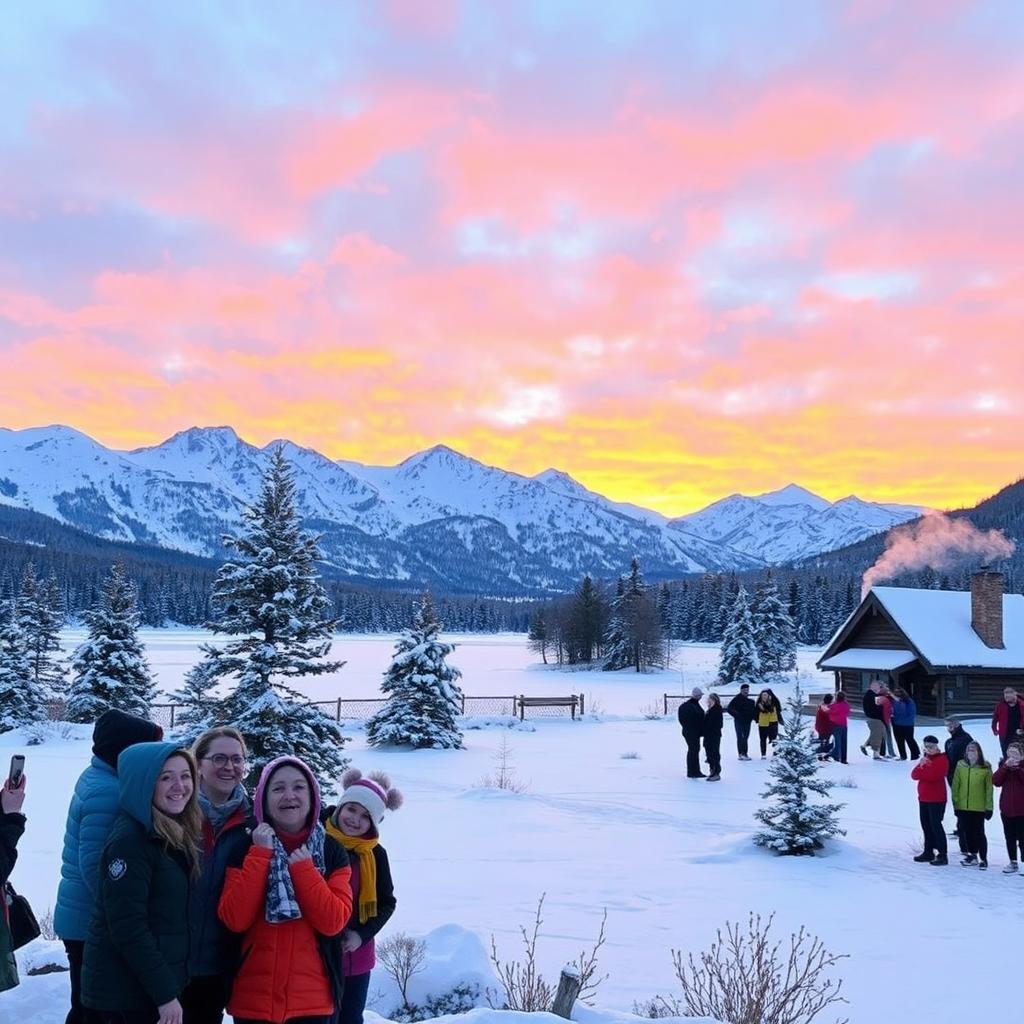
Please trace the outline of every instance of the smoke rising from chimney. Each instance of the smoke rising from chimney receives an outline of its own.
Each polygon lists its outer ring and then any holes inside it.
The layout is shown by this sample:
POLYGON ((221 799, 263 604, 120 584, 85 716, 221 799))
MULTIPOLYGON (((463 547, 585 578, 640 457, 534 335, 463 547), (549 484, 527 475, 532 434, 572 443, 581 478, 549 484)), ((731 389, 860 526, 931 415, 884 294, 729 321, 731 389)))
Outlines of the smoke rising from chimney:
POLYGON ((876 562, 865 573, 862 580, 862 597, 873 586, 906 571, 919 570, 928 567, 937 570, 947 570, 965 558, 980 558, 987 562, 1008 557, 1016 551, 1016 545, 999 530, 981 531, 966 519, 952 519, 939 512, 927 512, 921 520, 893 529, 886 539, 886 549, 876 562))

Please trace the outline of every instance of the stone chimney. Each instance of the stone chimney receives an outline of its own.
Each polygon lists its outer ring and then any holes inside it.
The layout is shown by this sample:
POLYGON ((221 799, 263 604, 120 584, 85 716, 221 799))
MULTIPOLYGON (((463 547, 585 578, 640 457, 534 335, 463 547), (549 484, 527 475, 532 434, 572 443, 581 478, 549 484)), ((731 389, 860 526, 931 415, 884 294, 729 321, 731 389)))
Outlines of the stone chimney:
POLYGON ((972 575, 970 584, 971 600, 971 626, 987 648, 1004 649, 1003 634, 1003 598, 1005 582, 1003 574, 987 567, 983 567, 972 575))

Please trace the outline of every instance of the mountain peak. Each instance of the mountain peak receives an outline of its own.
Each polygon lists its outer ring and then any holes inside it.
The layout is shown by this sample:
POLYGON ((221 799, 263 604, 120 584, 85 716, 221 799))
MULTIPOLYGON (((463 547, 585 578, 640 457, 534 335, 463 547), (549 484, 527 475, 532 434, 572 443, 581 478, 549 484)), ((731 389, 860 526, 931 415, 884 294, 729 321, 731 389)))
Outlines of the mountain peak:
POLYGON ((831 503, 803 487, 794 483, 790 483, 777 490, 754 496, 754 499, 762 504, 774 507, 794 505, 804 505, 819 511, 828 507, 831 503))

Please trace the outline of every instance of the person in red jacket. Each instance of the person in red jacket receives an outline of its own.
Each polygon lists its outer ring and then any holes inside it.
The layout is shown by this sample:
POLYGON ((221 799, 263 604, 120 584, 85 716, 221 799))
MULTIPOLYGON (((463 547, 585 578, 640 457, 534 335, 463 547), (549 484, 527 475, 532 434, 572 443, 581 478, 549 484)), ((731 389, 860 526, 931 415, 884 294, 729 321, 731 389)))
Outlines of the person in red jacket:
POLYGON ((847 754, 848 725, 851 708, 844 693, 841 689, 835 696, 834 701, 828 706, 828 714, 832 728, 831 734, 832 746, 832 759, 848 765, 847 754))
POLYGON ((243 934, 241 966, 235 979, 227 1008, 238 1024, 280 1024, 301 1019, 304 1024, 329 1024, 341 1000, 341 934, 352 911, 351 872, 346 851, 326 834, 320 822, 320 791, 311 769, 297 757, 285 756, 265 766, 253 796, 254 814, 258 824, 252 834, 252 844, 241 863, 228 867, 218 910, 222 921, 231 930, 243 934))
POLYGON ((993 774, 993 785, 1000 788, 999 806, 1009 860, 1002 872, 1008 874, 1017 873, 1019 864, 1018 847, 1024 855, 1024 748, 1021 744, 1011 742, 1007 747, 1005 757, 993 774))
POLYGON ((1024 735, 1024 702, 1020 701, 1016 692, 1012 687, 1006 687, 1003 692, 1003 697, 995 706, 991 722, 992 734, 998 736, 1004 759, 1006 756, 1009 743, 1020 738, 1024 735))
POLYGON ((814 730, 819 739, 818 750, 818 758, 822 760, 829 758, 832 748, 831 738, 832 730, 832 724, 829 714, 829 709, 833 701, 833 694, 825 694, 817 709, 814 724, 814 730))
POLYGON ((947 756, 940 751, 938 738, 933 735, 923 737, 923 755, 911 772, 911 778, 917 781, 920 818, 924 841, 924 851, 913 858, 915 862, 928 863, 934 866, 948 865, 947 842, 942 823, 947 799, 947 775, 949 766, 947 756))

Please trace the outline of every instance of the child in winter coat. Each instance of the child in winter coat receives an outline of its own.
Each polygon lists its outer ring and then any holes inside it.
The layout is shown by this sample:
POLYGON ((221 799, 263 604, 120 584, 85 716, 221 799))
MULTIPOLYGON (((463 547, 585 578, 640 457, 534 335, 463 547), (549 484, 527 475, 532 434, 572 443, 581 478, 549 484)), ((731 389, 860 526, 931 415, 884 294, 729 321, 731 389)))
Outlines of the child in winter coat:
POLYGON ((252 800, 256 826, 242 861, 228 866, 219 907, 220 919, 233 931, 243 935, 241 967, 236 975, 227 1008, 237 1021, 280 1024, 298 1017, 306 1024, 329 1024, 341 1003, 341 934, 352 908, 351 872, 346 851, 326 833, 319 819, 321 803, 318 783, 311 769, 297 756, 275 758, 263 769, 252 800))
POLYGON ((993 785, 1001 788, 999 804, 1009 862, 1003 869, 1003 873, 1012 874, 1018 871, 1018 847, 1024 855, 1024 748, 1018 743, 1012 742, 1007 745, 1006 757, 993 774, 993 785))
POLYGON ((993 772, 977 742, 973 741, 966 746, 964 759, 959 762, 954 772, 952 791, 954 808, 958 813, 966 851, 961 861, 961 866, 972 866, 976 864, 981 869, 987 869, 987 839, 985 835, 985 821, 991 818, 993 811, 993 772))
POLYGON ((825 694, 817 709, 814 724, 814 730, 819 739, 818 750, 818 756, 820 760, 828 758, 832 748, 831 739, 832 725, 828 710, 833 702, 833 694, 825 694))
POLYGON ((393 787, 387 775, 377 771, 364 778, 358 769, 350 769, 342 777, 343 791, 336 809, 329 809, 326 822, 327 834, 341 844, 349 854, 352 871, 352 885, 356 905, 342 935, 342 966, 345 982, 340 1009, 332 1024, 362 1024, 371 971, 375 965, 375 937, 392 915, 396 906, 389 863, 385 849, 379 842, 379 826, 387 810, 396 810, 402 805, 402 794, 393 787))
POLYGON ((16 846, 25 828, 25 817, 22 810, 25 793, 26 777, 23 773, 18 788, 12 788, 11 780, 7 779, 0 793, 0 909, 0 979, 0 993, 18 985, 19 981, 8 919, 8 912, 3 893, 17 858, 16 846))
POLYGON ((840 690, 827 710, 832 728, 832 755, 833 759, 843 764, 847 764, 848 723, 851 709, 844 692, 840 690))
POLYGON ((916 862, 929 863, 934 866, 944 866, 948 864, 948 854, 946 837, 942 822, 946 805, 948 760, 945 754, 940 752, 938 738, 933 735, 923 737, 923 754, 912 770, 911 776, 918 784, 918 797, 924 849, 921 853, 913 858, 916 862))
POLYGON ((99 860, 97 902, 86 943, 82 973, 82 1001, 106 1024, 150 1024, 154 1022, 180 1022, 183 1014, 179 998, 186 984, 189 943, 188 908, 191 888, 198 871, 200 815, 196 801, 196 769, 190 753, 171 743, 147 743, 130 745, 118 758, 119 812, 99 860))

